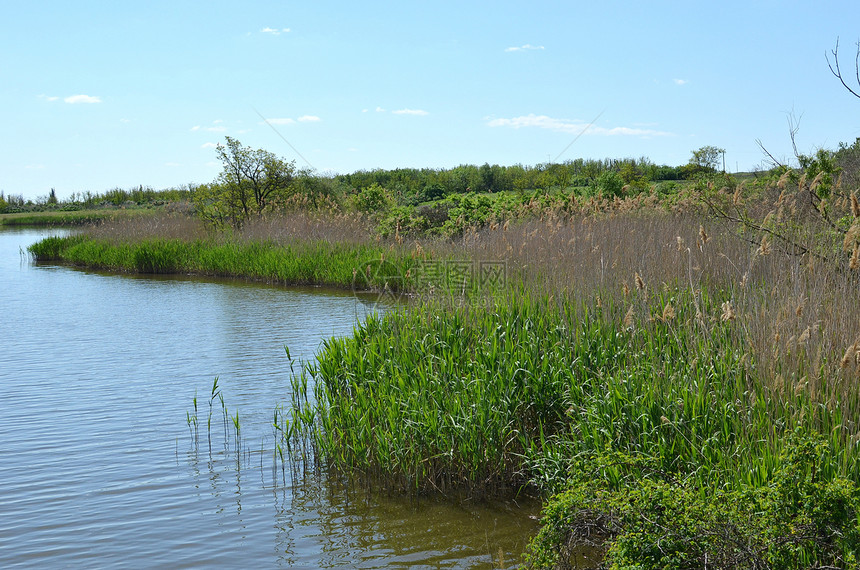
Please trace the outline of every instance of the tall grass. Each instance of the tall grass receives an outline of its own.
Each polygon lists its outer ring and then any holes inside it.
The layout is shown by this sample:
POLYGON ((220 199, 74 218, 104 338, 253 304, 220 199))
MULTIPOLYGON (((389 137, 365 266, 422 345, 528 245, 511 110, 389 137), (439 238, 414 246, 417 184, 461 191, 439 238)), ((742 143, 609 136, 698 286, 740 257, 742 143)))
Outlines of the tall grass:
MULTIPOLYGON (((738 347, 755 366, 757 380, 778 399, 791 399, 797 390, 825 405, 836 402, 850 406, 849 418, 859 416, 857 354, 860 278, 856 271, 840 272, 807 257, 790 255, 776 250, 764 254, 758 242, 751 243, 734 228, 695 214, 649 212, 624 213, 563 219, 550 213, 543 218, 467 233, 446 255, 506 260, 512 280, 532 293, 577 300, 577 305, 592 309, 601 304, 620 322, 632 308, 632 317, 646 322, 662 315, 663 301, 680 292, 693 311, 691 320, 674 319, 677 327, 681 322, 691 337, 707 338, 711 331, 724 323, 725 308, 731 307, 731 322, 738 331, 738 347)), ((680 309, 678 299, 672 303, 673 309, 680 309)))
POLYGON ((762 484, 774 472, 788 432, 796 428, 828 435, 840 473, 857 479, 860 402, 857 324, 860 320, 855 277, 823 270, 803 258, 764 252, 729 229, 692 213, 622 212, 566 220, 550 211, 542 218, 466 232, 458 242, 428 244, 435 257, 507 261, 511 291, 490 305, 465 302, 414 307, 406 313, 372 318, 352 337, 325 344, 315 373, 320 416, 315 428, 322 456, 334 467, 362 472, 401 488, 417 490, 448 489, 458 485, 483 493, 530 483, 551 491, 563 487, 572 462, 607 448, 658 457, 663 470, 693 475, 703 486, 762 484))
POLYGON ((358 283, 363 288, 403 288, 405 278, 418 257, 417 251, 391 244, 333 242, 308 232, 296 231, 302 236, 290 239, 288 231, 275 238, 262 240, 242 234, 208 234, 202 226, 184 219, 155 218, 126 224, 102 225, 83 235, 46 239, 32 246, 29 251, 40 261, 55 260, 77 265, 114 271, 158 274, 181 273, 215 276, 237 277, 290 285, 324 285, 350 288, 358 283))
POLYGON ((112 220, 120 220, 154 215, 153 210, 137 209, 124 210, 108 209, 96 209, 94 210, 86 210, 27 212, 0 214, 0 226, 85 226, 112 220))
MULTIPOLYGON (((529 484, 548 490, 560 490, 573 463, 606 449, 658 458, 658 469, 691 475, 704 487, 764 483, 772 473, 783 446, 783 432, 798 425, 830 435, 840 455, 840 474, 859 476, 854 430, 843 421, 847 409, 839 402, 825 408, 804 392, 793 393, 791 399, 773 400, 773 392, 760 382, 753 363, 742 350, 744 333, 737 323, 725 321, 705 334, 682 324, 696 319, 696 306, 688 292, 659 298, 661 319, 625 321, 609 302, 594 310, 566 300, 524 296, 502 300, 492 309, 424 307, 370 318, 353 337, 328 341, 311 372, 316 381, 317 423, 314 427, 321 457, 335 469, 357 471, 395 488, 422 491, 464 489, 477 494, 507 492, 529 484)), ((717 310, 709 300, 702 308, 717 310)))

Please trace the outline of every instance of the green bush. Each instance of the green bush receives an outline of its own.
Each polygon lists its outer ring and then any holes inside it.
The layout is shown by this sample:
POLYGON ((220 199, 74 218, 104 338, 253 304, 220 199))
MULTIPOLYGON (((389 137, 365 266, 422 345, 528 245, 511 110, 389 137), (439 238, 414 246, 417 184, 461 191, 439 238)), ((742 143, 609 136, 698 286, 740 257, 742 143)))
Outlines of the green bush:
POLYGON ((435 201, 443 198, 447 193, 447 188, 443 185, 439 183, 429 183, 418 194, 418 198, 420 202, 435 201))
POLYGON ((368 213, 375 213, 385 210, 391 202, 391 200, 384 188, 374 182, 372 185, 364 189, 354 197, 353 202, 356 209, 361 212, 368 213))
POLYGON ((656 462, 648 458, 634 458, 608 453, 594 457, 580 468, 575 484, 549 501, 545 508, 542 529, 529 546, 528 561, 535 568, 565 568, 579 548, 601 544, 606 547, 605 568, 671 569, 704 568, 857 568, 860 551, 860 497, 855 483, 834 475, 833 450, 821 435, 805 435, 799 430, 789 436, 789 443, 779 458, 778 467, 765 485, 732 490, 703 488, 653 468, 656 462))
POLYGON ((612 171, 606 171, 599 175, 596 182, 597 189, 602 192, 604 196, 609 197, 620 196, 624 184, 624 180, 618 172, 612 171))
POLYGON ((380 237, 384 239, 391 237, 401 237, 420 233, 428 229, 430 225, 427 219, 415 213, 412 208, 401 206, 392 207, 378 225, 376 230, 380 237))

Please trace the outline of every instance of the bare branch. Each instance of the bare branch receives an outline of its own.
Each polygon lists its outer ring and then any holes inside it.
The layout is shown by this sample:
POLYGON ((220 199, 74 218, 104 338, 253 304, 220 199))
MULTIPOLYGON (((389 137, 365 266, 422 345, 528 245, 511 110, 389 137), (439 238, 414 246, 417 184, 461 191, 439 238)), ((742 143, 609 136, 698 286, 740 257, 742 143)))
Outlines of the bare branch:
POLYGON ((756 143, 759 147, 769 158, 772 164, 772 167, 783 167, 787 168, 787 166, 775 158, 766 148, 763 144, 760 139, 756 139, 756 143))
MULTIPOLYGON (((737 206, 732 206, 734 213, 723 208, 715 201, 703 196, 703 200, 717 219, 741 225, 748 229, 759 233, 759 235, 767 234, 774 238, 782 246, 782 250, 785 254, 795 256, 811 255, 821 261, 830 262, 831 260, 819 253, 813 251, 795 239, 779 231, 775 228, 769 228, 748 216, 737 206)), ((752 245, 758 245, 759 241, 746 237, 741 237, 752 245)))
MULTIPOLYGON (((825 55, 828 63, 828 66, 832 74, 839 79, 843 86, 853 95, 858 98, 860 98, 860 93, 846 83, 841 71, 838 58, 839 39, 837 38, 835 49, 831 51, 833 58, 833 63, 831 63, 829 56, 825 55)), ((855 55, 855 76, 859 87, 860 85, 860 42, 858 42, 857 51, 855 55)))
POLYGON ((800 154, 798 151, 796 143, 796 135, 799 130, 801 117, 795 118, 793 110, 789 115, 788 118, 790 138, 793 149, 794 154, 796 158, 800 159, 800 154))

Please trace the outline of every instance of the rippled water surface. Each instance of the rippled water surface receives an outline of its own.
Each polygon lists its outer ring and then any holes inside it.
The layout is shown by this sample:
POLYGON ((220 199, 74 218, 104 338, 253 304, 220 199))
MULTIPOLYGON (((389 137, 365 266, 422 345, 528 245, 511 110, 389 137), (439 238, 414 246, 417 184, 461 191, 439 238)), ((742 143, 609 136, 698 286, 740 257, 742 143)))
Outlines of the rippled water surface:
POLYGON ((289 403, 289 364, 283 346, 288 345, 293 359, 311 359, 325 337, 349 334, 366 309, 351 294, 311 289, 288 289, 230 281, 109 275, 31 263, 25 247, 51 232, 40 230, 0 230, 0 527, 0 567, 305 567, 312 568, 463 567, 513 567, 535 529, 535 504, 477 504, 395 498, 346 491, 317 475, 295 482, 272 468, 272 416, 276 405, 289 403), (196 451, 185 419, 196 393, 204 432, 208 398, 216 376, 230 415, 239 412, 245 452, 238 455, 218 446, 210 456, 203 433, 196 451))

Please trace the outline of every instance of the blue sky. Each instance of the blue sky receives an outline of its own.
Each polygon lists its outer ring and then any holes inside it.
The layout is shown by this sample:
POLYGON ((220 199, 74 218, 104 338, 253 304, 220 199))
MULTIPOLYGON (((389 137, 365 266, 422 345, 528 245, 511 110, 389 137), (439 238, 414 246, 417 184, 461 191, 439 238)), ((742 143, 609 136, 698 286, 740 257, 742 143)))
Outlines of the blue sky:
POLYGON ((262 148, 323 173, 343 173, 363 169, 409 167, 449 168, 460 164, 532 164, 578 158, 647 157, 658 164, 683 165, 701 145, 724 147, 728 170, 748 170, 764 162, 757 138, 777 157, 791 158, 788 117, 799 118, 798 147, 803 153, 860 138, 860 100, 850 95, 829 72, 825 58, 839 37, 842 66, 852 75, 856 43, 860 37, 860 4, 855 1, 590 2, 390 2, 280 1, 16 2, 0 0, 0 191, 32 198, 44 196, 54 187, 59 196, 143 185, 158 188, 213 181, 220 169, 213 146, 231 135, 250 147, 262 148))

